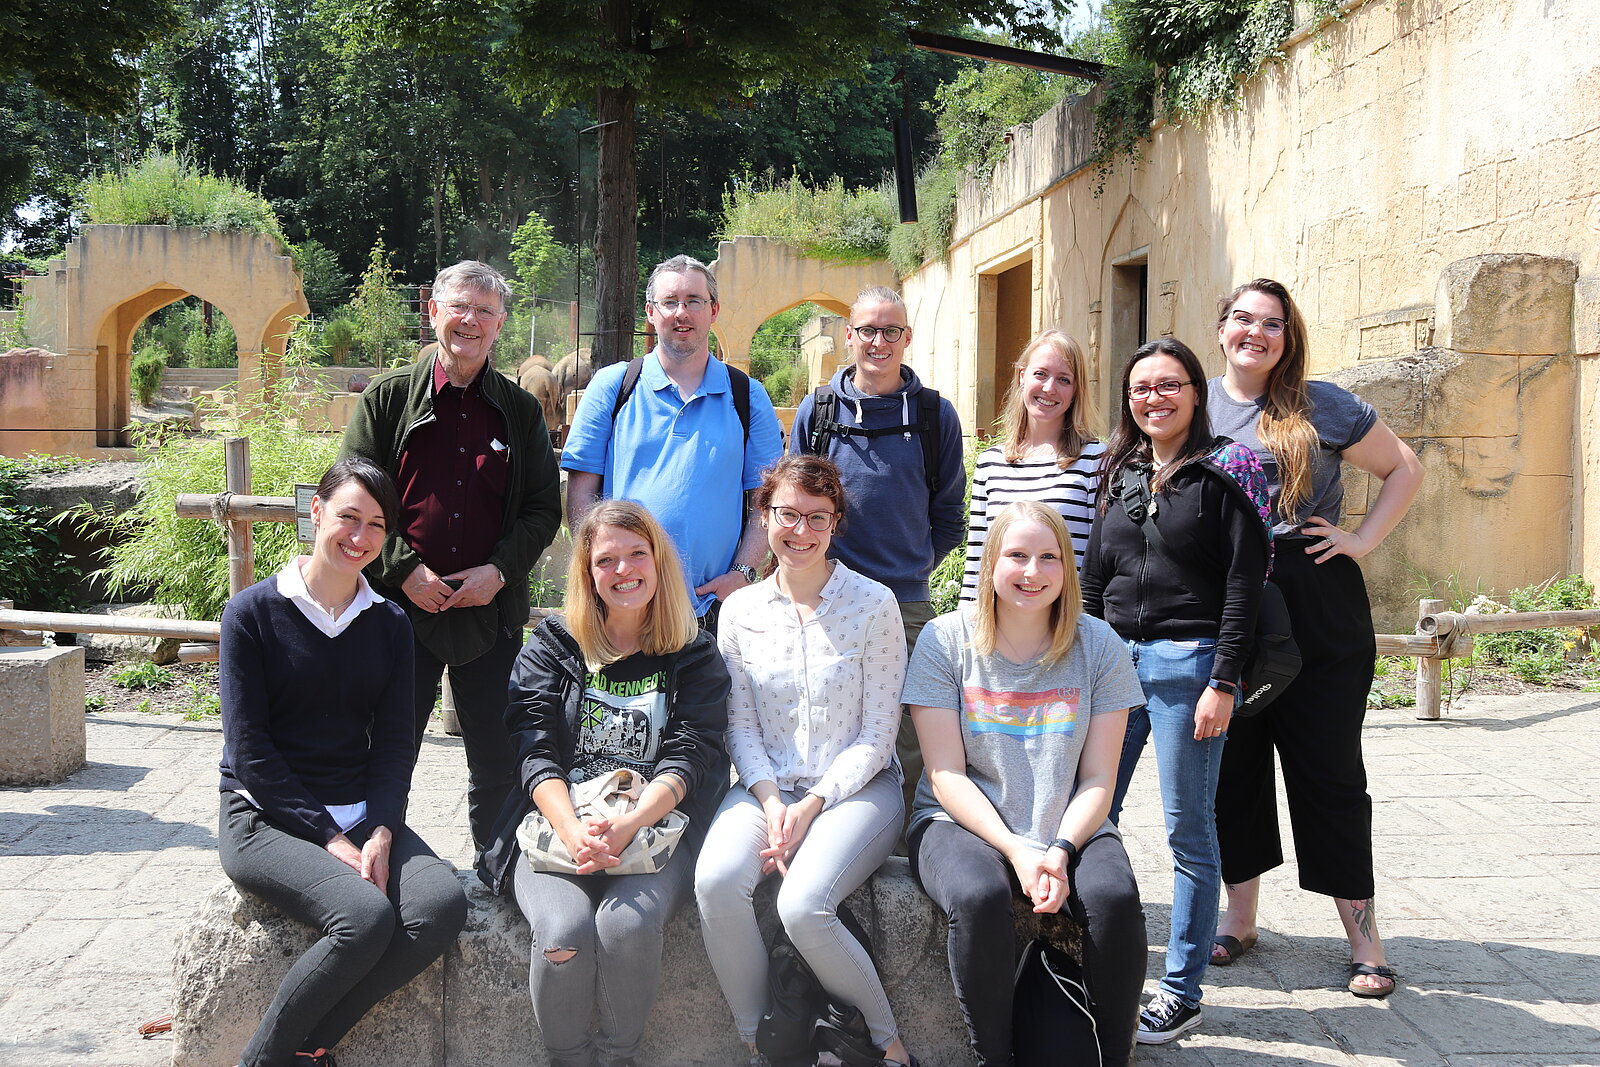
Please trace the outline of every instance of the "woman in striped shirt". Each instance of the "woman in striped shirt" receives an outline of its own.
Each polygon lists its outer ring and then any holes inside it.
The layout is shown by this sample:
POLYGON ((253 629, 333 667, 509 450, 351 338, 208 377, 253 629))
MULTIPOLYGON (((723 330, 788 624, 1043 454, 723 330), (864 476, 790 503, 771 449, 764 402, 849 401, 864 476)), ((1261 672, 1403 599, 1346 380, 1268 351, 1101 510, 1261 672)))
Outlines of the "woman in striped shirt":
POLYGON ((1018 358, 1002 421, 1002 441, 979 454, 972 480, 966 556, 960 600, 975 599, 978 565, 991 521, 1008 503, 1032 499, 1049 505, 1064 517, 1073 541, 1074 562, 1080 569, 1093 521, 1103 444, 1092 435, 1090 398, 1078 388, 1086 379, 1086 357, 1076 338, 1051 327, 1035 336, 1018 358))

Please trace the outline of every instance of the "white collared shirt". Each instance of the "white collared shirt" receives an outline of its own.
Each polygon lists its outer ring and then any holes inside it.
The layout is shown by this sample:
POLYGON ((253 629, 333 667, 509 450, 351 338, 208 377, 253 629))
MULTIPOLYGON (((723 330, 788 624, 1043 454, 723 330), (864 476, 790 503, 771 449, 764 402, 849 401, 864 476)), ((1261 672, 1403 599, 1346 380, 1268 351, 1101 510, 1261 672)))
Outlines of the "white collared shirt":
POLYGON ((385 600, 373 591, 363 575, 357 574, 358 590, 353 600, 336 619, 312 598, 304 581, 302 567, 311 557, 302 555, 293 558, 276 574, 277 590, 281 595, 291 600, 307 619, 328 637, 336 637, 346 629, 364 609, 385 600))

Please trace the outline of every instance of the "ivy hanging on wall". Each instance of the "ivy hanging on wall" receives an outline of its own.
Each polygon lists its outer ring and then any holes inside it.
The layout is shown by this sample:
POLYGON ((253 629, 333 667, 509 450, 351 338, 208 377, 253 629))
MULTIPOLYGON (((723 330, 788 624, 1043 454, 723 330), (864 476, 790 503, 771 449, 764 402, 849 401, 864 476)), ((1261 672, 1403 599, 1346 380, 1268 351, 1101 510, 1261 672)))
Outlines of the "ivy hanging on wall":
MULTIPOLYGON (((1266 64, 1282 59, 1283 43, 1296 28, 1296 0, 1108 0, 1103 12, 1102 59, 1109 67, 1097 109, 1093 158, 1101 185, 1121 156, 1139 157, 1151 123, 1158 117, 1171 121, 1200 117, 1211 108, 1236 106, 1242 96, 1243 84, 1266 64)), ((1342 15, 1345 5, 1340 0, 1301 0, 1318 31, 1342 15)))

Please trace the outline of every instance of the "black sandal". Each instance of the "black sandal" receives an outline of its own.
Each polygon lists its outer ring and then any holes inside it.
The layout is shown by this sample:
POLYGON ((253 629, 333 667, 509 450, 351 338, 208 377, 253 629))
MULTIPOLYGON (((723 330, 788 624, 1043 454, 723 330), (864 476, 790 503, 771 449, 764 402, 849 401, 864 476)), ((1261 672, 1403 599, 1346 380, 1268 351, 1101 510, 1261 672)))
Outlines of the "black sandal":
POLYGON ((1393 993, 1398 986, 1398 974, 1393 968, 1386 965, 1377 965, 1362 963, 1349 964, 1347 988, 1354 996, 1367 999, 1383 999, 1393 993), (1355 982, 1357 978, 1362 976, 1374 976, 1387 979, 1390 984, 1385 988, 1375 988, 1355 982))

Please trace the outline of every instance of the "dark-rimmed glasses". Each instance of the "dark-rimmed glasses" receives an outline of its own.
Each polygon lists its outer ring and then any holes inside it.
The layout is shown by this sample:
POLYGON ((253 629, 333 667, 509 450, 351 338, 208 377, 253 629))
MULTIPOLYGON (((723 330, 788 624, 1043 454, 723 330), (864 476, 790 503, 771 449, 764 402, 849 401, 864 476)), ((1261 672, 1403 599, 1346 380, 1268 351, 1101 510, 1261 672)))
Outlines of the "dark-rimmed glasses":
POLYGON ((870 342, 880 335, 884 342, 891 344, 898 342, 906 331, 908 327, 896 326, 877 327, 873 326, 851 326, 852 330, 865 341, 870 342))
POLYGON ((1126 392, 1129 399, 1136 400, 1147 400, 1153 393, 1160 397, 1169 397, 1177 395, 1183 387, 1194 384, 1193 382, 1173 380, 1166 380, 1153 385, 1140 384, 1129 387, 1126 392))
POLYGON ((820 511, 804 513, 792 508, 775 506, 768 506, 775 520, 781 527, 791 529, 797 528, 803 521, 808 528, 815 532, 823 532, 832 528, 837 520, 837 513, 833 511, 820 511))

